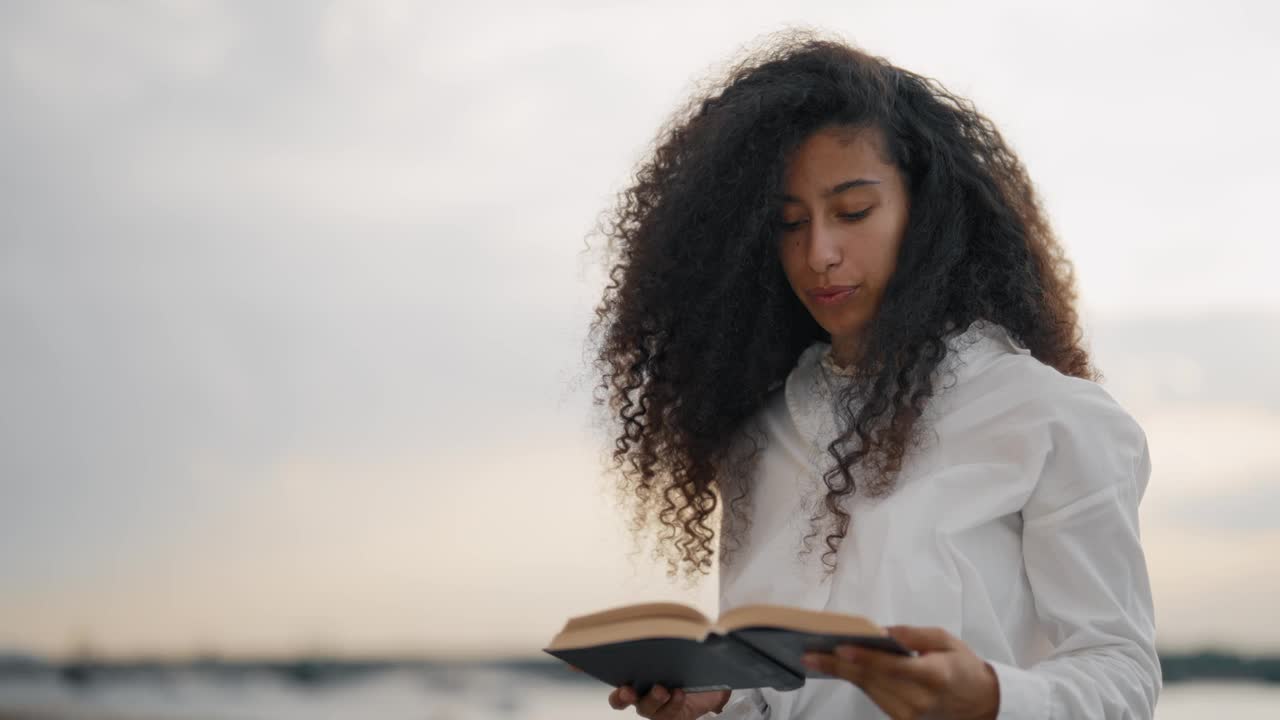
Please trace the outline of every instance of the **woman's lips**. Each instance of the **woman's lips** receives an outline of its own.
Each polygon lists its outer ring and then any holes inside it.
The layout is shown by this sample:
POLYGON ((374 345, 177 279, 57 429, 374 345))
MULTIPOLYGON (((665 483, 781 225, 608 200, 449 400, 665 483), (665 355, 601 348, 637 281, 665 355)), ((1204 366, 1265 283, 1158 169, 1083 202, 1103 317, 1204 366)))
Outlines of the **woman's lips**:
POLYGON ((807 291, 807 295, 815 302, 822 305, 829 305, 842 302, 853 296, 861 286, 828 286, 807 291))

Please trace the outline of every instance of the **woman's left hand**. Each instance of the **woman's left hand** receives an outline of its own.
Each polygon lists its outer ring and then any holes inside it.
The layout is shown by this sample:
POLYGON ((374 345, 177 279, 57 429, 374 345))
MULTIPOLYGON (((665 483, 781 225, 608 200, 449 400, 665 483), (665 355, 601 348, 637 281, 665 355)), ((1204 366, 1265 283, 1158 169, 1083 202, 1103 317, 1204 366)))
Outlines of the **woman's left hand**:
POLYGON ((848 680, 858 686, 885 712, 894 720, 995 720, 999 706, 999 685, 994 670, 965 644, 943 629, 906 626, 887 627, 890 635, 908 648, 920 652, 917 657, 905 657, 848 645, 838 646, 833 653, 806 653, 806 665, 821 672, 848 680))

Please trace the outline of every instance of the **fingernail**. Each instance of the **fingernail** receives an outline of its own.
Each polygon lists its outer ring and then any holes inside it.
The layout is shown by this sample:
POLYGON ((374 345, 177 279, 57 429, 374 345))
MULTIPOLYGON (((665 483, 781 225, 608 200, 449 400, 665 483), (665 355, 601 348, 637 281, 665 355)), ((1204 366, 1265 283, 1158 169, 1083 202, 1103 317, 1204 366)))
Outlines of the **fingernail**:
POLYGON ((658 687, 653 692, 654 696, 660 701, 664 701, 664 702, 668 699, 668 695, 665 689, 658 687))
POLYGON ((816 669, 818 668, 820 664, 817 656, 812 654, 805 654, 802 658, 802 662, 808 667, 816 669))
POLYGON ((854 660, 857 656, 857 652, 855 648, 851 646, 838 646, 835 651, 838 656, 846 660, 854 660))

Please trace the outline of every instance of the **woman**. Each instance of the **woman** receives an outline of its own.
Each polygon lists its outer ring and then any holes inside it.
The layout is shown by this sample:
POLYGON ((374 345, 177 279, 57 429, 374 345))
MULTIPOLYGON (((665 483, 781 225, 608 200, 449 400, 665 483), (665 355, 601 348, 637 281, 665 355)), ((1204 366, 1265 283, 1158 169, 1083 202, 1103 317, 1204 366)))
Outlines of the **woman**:
POLYGON ((1080 341, 1072 276, 1021 164, 986 117, 936 83, 836 41, 791 32, 732 69, 726 82, 670 124, 608 225, 616 260, 594 324, 604 396, 621 427, 613 453, 637 533, 657 524, 671 570, 702 576, 719 550, 721 612, 745 603, 772 603, 869 616, 918 654, 908 659, 870 651, 811 655, 806 661, 824 675, 791 692, 762 689, 689 693, 657 686, 640 699, 628 685, 610 692, 609 705, 651 718, 1151 718, 1161 684, 1148 579, 1136 512, 1151 470, 1145 435, 1103 388, 1080 341))

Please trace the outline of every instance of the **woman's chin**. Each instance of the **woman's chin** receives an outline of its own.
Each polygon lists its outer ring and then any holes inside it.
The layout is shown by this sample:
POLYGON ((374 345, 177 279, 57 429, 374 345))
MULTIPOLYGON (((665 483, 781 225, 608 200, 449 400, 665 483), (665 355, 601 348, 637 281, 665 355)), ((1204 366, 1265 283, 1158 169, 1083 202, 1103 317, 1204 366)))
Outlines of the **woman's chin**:
POLYGON ((860 323, 838 323, 824 322, 818 319, 818 323, 829 336, 832 343, 844 341, 851 339, 855 340, 862 335, 864 325, 860 323))

